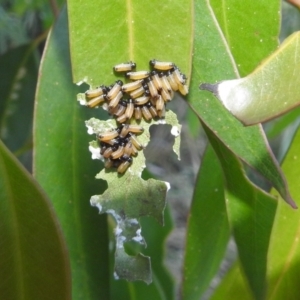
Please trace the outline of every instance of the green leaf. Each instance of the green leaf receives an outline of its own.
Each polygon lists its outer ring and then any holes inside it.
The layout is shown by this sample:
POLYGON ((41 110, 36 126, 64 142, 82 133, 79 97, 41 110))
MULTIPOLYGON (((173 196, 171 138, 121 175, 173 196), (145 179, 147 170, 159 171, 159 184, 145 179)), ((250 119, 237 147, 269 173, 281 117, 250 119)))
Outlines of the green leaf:
POLYGON ((233 265, 233 266, 222 280, 220 284, 212 296, 210 300, 216 300, 233 299, 254 300, 254 297, 250 290, 249 285, 245 282, 243 274, 241 270, 241 265, 239 261, 233 265))
POLYGON ((258 1, 246 0, 238 2, 234 0, 228 0, 224 3, 217 0, 212 0, 210 3, 218 21, 219 25, 226 40, 227 45, 233 57, 239 71, 240 75, 245 76, 255 68, 259 62, 276 49, 278 45, 278 37, 280 26, 280 1, 270 1, 266 0, 258 1))
POLYGON ((225 81, 212 85, 208 84, 202 84, 201 88, 209 90, 213 92, 230 112, 245 125, 251 125, 267 121, 292 109, 300 104, 300 100, 298 96, 298 92, 300 80, 300 51, 298 45, 300 38, 300 33, 295 33, 285 40, 278 50, 270 56, 252 73, 246 77, 240 79, 225 81))
POLYGON ((83 81, 93 86, 99 85, 105 82, 112 82, 116 80, 112 70, 113 65, 131 60, 136 62, 138 70, 149 69, 149 60, 154 58, 164 61, 174 61, 185 74, 189 74, 191 62, 193 14, 192 1, 188 0, 182 1, 174 1, 168 0, 164 2, 157 0, 147 2, 138 0, 109 2, 92 0, 81 3, 75 0, 68 0, 69 24, 70 28, 71 54, 74 83, 83 81))
MULTIPOLYGON (((113 5, 104 1, 91 1, 81 4, 76 1, 68 1, 68 7, 70 31, 71 55, 74 81, 79 83, 86 82, 92 86, 108 83, 117 80, 112 70, 113 65, 131 60, 136 62, 138 71, 142 68, 149 69, 149 60, 155 58, 165 61, 174 61, 184 73, 190 72, 192 42, 192 1, 176 2, 172 1, 162 2, 156 0, 151 2, 129 1, 125 2, 117 1, 113 5), (85 18, 94 14, 97 13, 95 18, 85 18), (145 19, 145 9, 148 13, 145 19)), ((129 220, 148 214, 154 216, 162 223, 162 215, 165 205, 166 185, 162 182, 150 180, 146 182, 140 178, 142 170, 145 166, 145 159, 143 154, 139 154, 134 160, 128 171, 121 177, 116 172, 102 171, 97 177, 106 180, 108 184, 108 189, 103 195, 92 197, 92 203, 102 207, 106 204, 102 212, 112 213, 117 222, 117 228, 122 228, 122 236, 128 242, 137 236, 126 236, 131 230, 129 220), (125 201, 120 200, 126 195, 125 201), (124 213, 120 219, 120 212, 124 213)), ((173 134, 178 136, 181 130, 176 117, 171 111, 166 113, 166 123, 173 125, 173 134)), ((140 125, 146 129, 144 133, 138 137, 145 146, 150 139, 149 127, 159 122, 148 123, 141 120, 140 125)), ((132 264, 132 273, 128 269, 123 273, 116 264, 117 275, 132 280, 137 278, 137 272, 132 264)), ((96 127, 101 125, 94 118, 89 125, 95 133, 99 133, 96 127)), ((179 142, 176 138, 173 150, 179 154, 179 142)), ((98 151, 96 142, 90 145, 94 152, 98 151)), ((149 274, 140 278, 149 283, 149 274)), ((127 256, 128 260, 134 261, 132 257, 127 256)), ((78 95, 78 99, 82 101, 82 95, 78 95)), ((150 273, 150 269, 145 263, 145 267, 150 273)), ((117 241, 122 240, 117 234, 117 241)), ((116 258, 120 257, 118 250, 116 258)), ((101 126, 106 126, 104 121, 101 126)), ((124 252, 121 257, 126 257, 124 252)), ((144 258, 144 262, 149 259, 144 258)))
MULTIPOLYGON (((300 250, 299 243, 299 232, 300 228, 299 217, 299 212, 292 211, 285 205, 279 202, 278 213, 277 211, 276 220, 272 233, 268 263, 269 264, 268 271, 268 299, 297 299, 300 297, 300 293, 298 287, 299 278, 300 274, 299 269, 300 250)), ((297 204, 300 204, 299 186, 300 170, 300 159, 299 155, 300 151, 300 131, 299 129, 284 160, 282 167, 287 177, 291 192, 297 204)), ((274 194, 278 195, 274 190, 274 194)))
MULTIPOLYGON (((137 218, 144 216, 152 216, 163 226, 163 211, 166 205, 165 201, 167 189, 166 183, 157 180, 149 179, 145 181, 140 177, 145 166, 145 158, 143 153, 140 153, 134 160, 128 171, 123 175, 118 174, 115 170, 102 170, 97 176, 97 178, 106 180, 109 188, 101 195, 96 195, 91 198, 91 204, 99 208, 100 213, 107 213, 112 214, 117 223, 117 227, 115 231, 117 244, 116 249, 115 271, 118 278, 125 278, 130 281, 137 280, 143 280, 149 284, 151 281, 150 259, 139 254, 135 257, 131 257, 125 254, 124 243, 132 241, 139 244, 144 245, 145 243, 140 233, 140 227, 137 218)), ((118 123, 114 120, 101 121, 93 118, 85 122, 89 133, 93 133, 97 136, 106 131, 112 128, 116 128, 118 123)), ((181 126, 179 125, 175 114, 170 111, 167 111, 165 121, 173 125, 171 132, 179 136, 181 126)), ((142 145, 146 146, 150 138, 149 127, 157 122, 148 123, 143 121, 139 124, 144 128, 144 132, 137 137, 142 145)), ((91 152, 100 158, 100 149, 97 141, 90 143, 91 152)), ((179 145, 175 141, 174 146, 177 153, 179 152, 179 145)))
MULTIPOLYGON (((299 266, 300 248, 298 244, 299 228, 300 228, 298 211, 293 211, 279 200, 276 214, 275 221, 272 231, 268 256, 268 267, 267 271, 268 287, 267 299, 271 300, 278 299, 299 299, 299 294, 298 284, 299 276, 299 266)), ((250 299, 247 288, 241 277, 241 271, 237 263, 225 277, 212 298, 213 300, 224 299, 250 299)), ((296 135, 284 161, 282 167, 286 174, 292 194, 297 203, 300 204, 299 189, 300 163, 299 159, 300 147, 300 132, 299 129, 296 135)))
POLYGON ((256 299, 264 299, 266 288, 267 255, 272 227, 276 210, 277 204, 273 197, 252 184, 248 179, 244 173, 243 166, 235 155, 224 145, 205 127, 206 132, 208 135, 209 139, 217 153, 224 172, 226 184, 226 202, 229 222, 232 229, 234 238, 236 242, 242 267, 248 281, 251 289, 256 299))
MULTIPOLYGON (((91 110, 79 106, 76 100, 76 94, 81 91, 78 87, 72 84, 71 70, 69 52, 69 41, 66 10, 63 11, 47 42, 41 68, 36 99, 34 136, 35 140, 34 167, 35 176, 50 197, 59 218, 67 243, 71 259, 73 299, 109 299, 109 268, 107 227, 106 216, 100 216, 95 208, 91 207, 89 201, 91 196, 104 190, 105 184, 94 178, 101 165, 91 159, 88 149, 89 137, 86 133, 85 120, 92 117, 91 110)), ((97 113, 101 118, 102 112, 98 110, 97 113)))
POLYGON ((71 299, 71 284, 69 264, 66 246, 56 217, 52 207, 46 195, 28 173, 0 141, 0 242, 1 246, 0 251, 0 294, 2 299, 18 300, 19 299, 71 299))
POLYGON ((213 149, 209 145, 202 159, 201 167, 197 179, 188 221, 186 247, 184 266, 183 289, 182 289, 184 299, 199 299, 207 289, 213 277, 216 273, 224 256, 230 233, 224 196, 223 179, 222 170, 213 149))
MULTIPOLYGON (((214 96, 206 91, 196 91, 200 82, 214 82, 222 80, 225 78, 233 78, 237 76, 237 72, 227 45, 222 37, 219 27, 214 14, 209 5, 206 1, 198 1, 195 5, 195 14, 196 18, 193 63, 193 74, 188 102, 201 119, 214 133, 226 145, 239 157, 252 167, 257 170, 273 184, 283 197, 291 206, 295 207, 288 190, 285 179, 276 161, 267 144, 265 136, 260 126, 255 126, 246 128, 228 112, 214 96)), ((248 10, 245 6, 244 11, 248 10)))

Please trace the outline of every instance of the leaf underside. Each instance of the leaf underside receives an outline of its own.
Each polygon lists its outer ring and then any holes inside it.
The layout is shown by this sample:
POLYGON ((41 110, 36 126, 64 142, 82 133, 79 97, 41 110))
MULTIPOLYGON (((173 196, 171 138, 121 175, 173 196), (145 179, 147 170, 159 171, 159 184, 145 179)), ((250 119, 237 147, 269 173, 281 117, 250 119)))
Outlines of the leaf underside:
POLYGON ((267 121, 276 117, 292 109, 300 104, 299 90, 300 76, 300 52, 299 48, 300 36, 299 32, 288 37, 277 51, 270 56, 252 73, 246 77, 234 80, 224 81, 211 85, 202 85, 203 88, 213 91, 218 98, 229 111, 239 120, 246 125, 251 125, 267 121))

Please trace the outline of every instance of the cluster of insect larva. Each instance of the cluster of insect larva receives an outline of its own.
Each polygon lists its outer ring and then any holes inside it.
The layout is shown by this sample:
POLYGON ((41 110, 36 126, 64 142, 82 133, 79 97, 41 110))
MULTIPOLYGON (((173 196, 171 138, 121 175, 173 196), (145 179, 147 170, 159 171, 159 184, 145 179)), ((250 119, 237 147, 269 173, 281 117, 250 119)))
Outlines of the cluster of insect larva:
POLYGON ((144 131, 143 127, 138 125, 122 124, 117 128, 98 135, 99 142, 100 146, 100 154, 104 157, 105 161, 104 165, 106 169, 107 168, 117 168, 118 173, 122 174, 126 171, 133 161, 132 156, 136 156, 138 153, 138 151, 143 149, 143 145, 137 140, 136 134, 142 133, 144 131))
POLYGON ((116 118, 117 122, 122 123, 129 122, 132 117, 139 122, 143 117, 146 121, 150 121, 154 118, 165 118, 166 104, 174 98, 174 91, 178 91, 183 95, 188 94, 188 88, 186 84, 186 76, 180 72, 179 68, 173 62, 162 62, 155 60, 151 60, 150 65, 153 71, 134 71, 137 65, 132 62, 124 63, 117 65, 113 68, 116 73, 125 73, 125 77, 132 81, 124 84, 120 79, 110 86, 101 86, 95 89, 89 90, 85 92, 86 101, 86 105, 92 108, 107 103, 108 107, 108 112, 116 118))
POLYGON ((172 100, 174 96, 174 92, 178 91, 183 95, 188 94, 188 88, 186 83, 187 77, 180 72, 179 68, 173 62, 161 62, 154 59, 149 62, 152 71, 134 71, 137 65, 133 62, 124 63, 114 66, 113 71, 119 73, 124 73, 126 78, 131 81, 125 84, 120 80, 109 86, 102 86, 86 91, 85 96, 86 106, 93 108, 106 103, 108 112, 115 117, 117 122, 123 125, 114 130, 103 134, 98 137, 100 141, 101 154, 105 159, 105 168, 116 167, 119 173, 124 173, 132 162, 132 156, 137 155, 137 151, 143 148, 136 138, 134 134, 143 132, 143 127, 136 125, 129 125, 131 119, 133 118, 138 122, 142 119, 148 122, 155 118, 160 119, 165 119, 166 104, 172 100))

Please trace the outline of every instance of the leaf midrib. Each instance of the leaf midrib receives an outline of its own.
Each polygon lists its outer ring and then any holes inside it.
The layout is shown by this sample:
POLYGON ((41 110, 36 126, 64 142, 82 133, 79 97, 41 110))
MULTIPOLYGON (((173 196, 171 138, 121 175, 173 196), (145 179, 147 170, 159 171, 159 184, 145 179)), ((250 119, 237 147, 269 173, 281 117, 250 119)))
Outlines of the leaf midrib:
POLYGON ((133 53, 134 36, 133 29, 132 9, 132 2, 131 0, 127 0, 126 2, 126 6, 127 12, 126 11, 127 17, 128 23, 127 21, 128 28, 128 32, 129 50, 129 57, 132 62, 134 56, 133 53))

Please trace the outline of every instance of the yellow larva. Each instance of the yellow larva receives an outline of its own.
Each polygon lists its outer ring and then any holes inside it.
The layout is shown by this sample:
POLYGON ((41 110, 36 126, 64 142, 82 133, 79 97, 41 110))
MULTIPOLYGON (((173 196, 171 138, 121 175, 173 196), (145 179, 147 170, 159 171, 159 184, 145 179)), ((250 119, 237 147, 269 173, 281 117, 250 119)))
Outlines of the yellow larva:
POLYGON ((131 155, 133 156, 137 156, 138 155, 138 151, 136 147, 132 144, 132 151, 131 155))
POLYGON ((123 174, 128 168, 132 162, 132 158, 130 156, 128 159, 120 164, 117 170, 117 171, 119 174, 123 174))
POLYGON ((173 73, 172 73, 169 71, 168 70, 167 76, 167 80, 168 80, 171 87, 173 91, 177 91, 178 89, 178 85, 174 78, 173 73))
POLYGON ((156 109, 157 111, 161 111, 163 108, 165 104, 164 100, 160 94, 159 97, 156 102, 156 109))
POLYGON ((141 96, 145 93, 145 90, 142 86, 140 87, 139 88, 135 90, 130 93, 130 97, 133 99, 135 99, 141 96))
POLYGON ((125 112, 127 106, 127 102, 125 101, 120 101, 120 102, 116 108, 116 110, 113 110, 112 114, 118 117, 122 116, 125 112))
POLYGON ((143 80, 136 80, 138 81, 131 82, 123 85, 122 88, 123 92, 126 92, 127 93, 136 89, 142 86, 142 84, 143 80))
POLYGON ((162 99, 163 97, 164 102, 168 102, 172 100, 172 98, 170 94, 170 93, 163 89, 162 89, 161 93, 162 99))
POLYGON ((141 109, 139 106, 135 105, 134 110, 134 117, 136 120, 140 120, 142 118, 142 114, 141 109))
POLYGON ((168 70, 172 69, 175 65, 174 63, 170 62, 164 62, 158 61, 155 59, 151 60, 150 59, 149 65, 150 63, 150 66, 154 68, 154 69, 167 71, 168 70))
POLYGON ((179 84, 183 84, 181 85, 185 84, 185 80, 180 72, 178 68, 175 68, 173 72, 172 73, 174 78, 178 85, 179 84))
POLYGON ((86 103, 86 106, 90 108, 93 108, 105 102, 105 100, 104 95, 99 95, 101 96, 98 96, 90 100, 86 103))
POLYGON ((133 133, 129 133, 130 137, 130 139, 131 143, 135 146, 137 150, 139 150, 143 149, 143 148, 142 144, 141 144, 133 133))
POLYGON ((184 94, 184 96, 188 94, 188 86, 185 84, 178 83, 180 84, 178 84, 179 90, 179 91, 183 96, 184 94))
POLYGON ((113 159, 117 159, 121 157, 124 153, 124 144, 123 144, 119 146, 118 149, 111 154, 111 158, 113 159))
POLYGON ((149 91, 152 98, 156 99, 158 96, 158 91, 156 87, 151 79, 148 79, 146 82, 149 88, 149 91))
POLYGON ((132 117, 134 109, 134 106, 132 98, 131 100, 130 98, 127 104, 127 107, 125 113, 126 116, 128 120, 132 117))
POLYGON ((109 103, 108 108, 110 109, 114 108, 118 105, 120 101, 123 96, 123 95, 122 91, 119 91, 117 95, 112 99, 111 100, 109 103))
POLYGON ((149 77, 150 73, 151 72, 145 71, 139 71, 137 72, 130 72, 126 73, 126 77, 132 80, 138 80, 143 79, 149 77))
POLYGON ((149 110, 149 111, 151 114, 153 118, 157 117, 157 112, 154 106, 149 102, 148 101, 147 105, 146 105, 149 110))
POLYGON ((116 130, 112 130, 112 131, 105 132, 100 134, 99 137, 100 141, 104 141, 105 142, 113 139, 119 135, 117 131, 116 130))
POLYGON ((164 105, 162 110, 159 111, 158 109, 157 113, 159 118, 164 119, 165 117, 166 110, 165 105, 164 105))
POLYGON ((124 114, 120 116, 117 118, 117 122, 122 123, 126 122, 128 119, 125 113, 124 114))
POLYGON ((110 147, 108 148, 104 151, 103 156, 105 158, 109 158, 113 152, 112 148, 110 147))
POLYGON ((162 84, 157 72, 156 71, 152 71, 151 74, 151 79, 152 79, 155 86, 158 91, 161 91, 162 87, 162 84))
POLYGON ((130 124, 132 125, 128 125, 128 131, 134 133, 140 133, 144 132, 144 128, 142 126, 138 125, 130 124))
POLYGON ((123 138, 128 134, 129 130, 129 124, 123 124, 122 129, 120 131, 119 135, 122 139, 123 138))
POLYGON ((131 71, 136 68, 136 64, 135 63, 130 61, 131 62, 126 63, 122 63, 114 66, 113 70, 116 72, 126 72, 131 71))
POLYGON ((142 106, 141 111, 143 116, 146 121, 150 121, 152 118, 152 116, 148 108, 146 107, 148 106, 142 106))
POLYGON ((131 156, 132 150, 132 143, 130 142, 128 142, 125 147, 124 150, 124 155, 131 156))
POLYGON ((106 88, 104 86, 100 86, 102 87, 99 87, 95 89, 86 91, 85 94, 86 98, 90 99, 96 97, 103 95, 106 91, 106 88))
POLYGON ((143 105, 147 103, 149 101, 150 97, 148 96, 141 96, 143 97, 136 98, 134 101, 135 105, 143 105))
POLYGON ((107 99, 110 100, 114 98, 120 91, 122 87, 123 83, 121 80, 118 80, 114 85, 110 91, 109 91, 107 95, 107 99))
POLYGON ((172 89, 168 81, 164 72, 160 72, 162 73, 159 73, 159 77, 160 77, 163 89, 164 89, 169 92, 172 90, 172 89))

